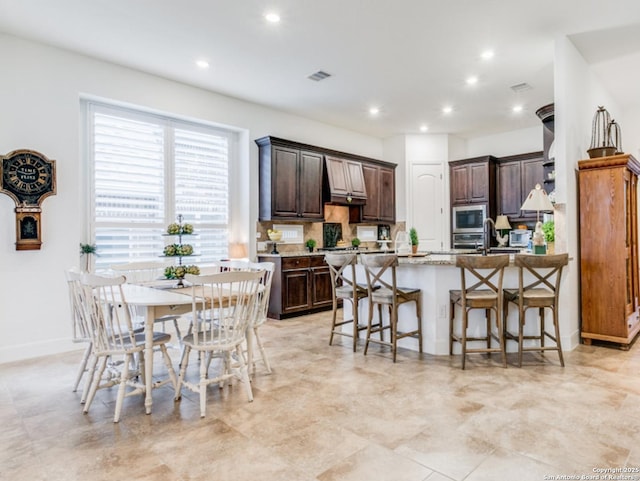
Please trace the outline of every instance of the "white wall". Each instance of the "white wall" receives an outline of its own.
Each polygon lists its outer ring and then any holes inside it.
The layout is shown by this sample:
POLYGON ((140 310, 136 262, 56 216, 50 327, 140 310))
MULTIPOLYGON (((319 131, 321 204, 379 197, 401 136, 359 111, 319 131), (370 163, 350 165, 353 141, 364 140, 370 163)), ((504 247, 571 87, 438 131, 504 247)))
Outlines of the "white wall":
POLYGON ((470 138, 466 141, 467 150, 464 158, 468 158, 486 155, 492 155, 498 157, 514 155, 543 150, 543 132, 542 121, 539 126, 522 129, 486 136, 470 138))
POLYGON ((381 159, 383 152, 381 140, 281 112, 65 51, 0 34, 0 56, 3 60, 3 71, 0 77, 0 154, 23 148, 36 150, 57 161, 57 194, 43 201, 42 227, 43 245, 40 251, 15 251, 15 230, 14 203, 7 195, 0 195, 0 290, 0 362, 58 352, 72 348, 69 339, 71 332, 63 270, 79 265, 78 244, 89 240, 84 237, 83 213, 80 97, 84 94, 131 104, 192 119, 200 119, 237 128, 240 133, 240 170, 250 173, 237 188, 236 202, 244 198, 236 212, 240 227, 235 230, 250 236, 254 234, 257 215, 257 148, 252 140, 262 136, 271 135, 381 159))
POLYGON ((624 124, 621 124, 623 149, 625 153, 631 153, 636 159, 640 159, 640 111, 634 111, 632 112, 625 112, 624 124))

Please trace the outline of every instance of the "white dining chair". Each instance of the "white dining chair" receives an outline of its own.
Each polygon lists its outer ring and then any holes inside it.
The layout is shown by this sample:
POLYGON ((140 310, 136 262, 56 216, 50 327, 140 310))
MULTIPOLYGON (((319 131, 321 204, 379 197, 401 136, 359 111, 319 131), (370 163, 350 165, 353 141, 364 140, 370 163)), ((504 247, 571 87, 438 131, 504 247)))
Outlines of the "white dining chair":
POLYGON ((260 356, 259 360, 263 363, 267 373, 272 373, 271 366, 262 341, 259 334, 259 328, 267 321, 271 289, 275 267, 274 262, 253 262, 248 264, 248 268, 257 272, 261 272, 260 284, 258 294, 258 301, 256 307, 256 311, 253 317, 247 337, 247 362, 254 375, 256 368, 256 361, 255 352, 253 348, 253 340, 255 340, 260 356))
MULTIPOLYGON (((164 269, 169 265, 163 262, 153 261, 146 262, 142 261, 139 262, 131 262, 111 265, 109 269, 119 275, 124 275, 128 284, 148 285, 158 281, 164 279, 164 269)), ((172 315, 165 315, 154 320, 155 323, 162 323, 162 331, 166 332, 166 322, 173 322, 177 340, 179 343, 182 335, 179 324, 180 316, 172 315)), ((135 324, 141 324, 144 317, 144 313, 135 311, 135 324)))
POLYGON ((248 373, 248 368, 242 352, 242 346, 256 309, 261 272, 239 271, 232 271, 206 276, 186 275, 184 279, 191 284, 192 302, 192 318, 201 320, 194 327, 192 332, 183 338, 184 351, 176 391, 176 400, 181 399, 181 388, 185 387, 194 392, 199 393, 201 418, 206 415, 207 387, 211 384, 224 384, 227 380, 238 379, 243 382, 249 402, 254 401, 248 373), (193 382, 187 378, 188 359, 191 351, 198 351, 200 360, 199 379, 193 382), (221 358, 220 369, 214 376, 210 374, 210 362, 214 358, 221 358))
POLYGON ((256 305, 256 311, 250 324, 250 328, 247 332, 246 348, 245 351, 247 363, 252 373, 255 374, 256 370, 256 362, 261 361, 264 365, 267 373, 271 373, 271 367, 263 344, 259 334, 259 329, 267 320, 271 288, 275 266, 274 262, 252 262, 244 260, 226 260, 216 262, 216 268, 222 272, 243 271, 247 271, 262 272, 258 294, 258 301, 256 305), (255 358, 254 339, 261 357, 255 358))
POLYGON ((65 276, 67 283, 72 326, 72 342, 86 344, 74 382, 73 387, 73 392, 76 392, 85 372, 89 372, 85 381, 80 402, 84 404, 87 396, 92 377, 92 371, 87 370, 87 364, 92 352, 93 347, 89 330, 82 311, 83 308, 81 278, 82 274, 78 271, 74 269, 69 269, 65 271, 65 276))
MULTIPOLYGON (((82 314, 88 327, 93 347, 89 370, 94 373, 84 408, 84 414, 88 412, 98 390, 119 385, 115 407, 114 422, 119 422, 124 397, 147 392, 144 381, 144 363, 154 361, 144 358, 145 338, 149 333, 135 331, 122 287, 125 282, 125 276, 105 277, 89 274, 83 274, 81 280, 82 288, 82 314)), ((159 387, 169 382, 177 389, 177 379, 166 346, 170 339, 170 334, 153 332, 153 346, 160 349, 168 374, 168 378, 154 383, 152 387, 159 387)))

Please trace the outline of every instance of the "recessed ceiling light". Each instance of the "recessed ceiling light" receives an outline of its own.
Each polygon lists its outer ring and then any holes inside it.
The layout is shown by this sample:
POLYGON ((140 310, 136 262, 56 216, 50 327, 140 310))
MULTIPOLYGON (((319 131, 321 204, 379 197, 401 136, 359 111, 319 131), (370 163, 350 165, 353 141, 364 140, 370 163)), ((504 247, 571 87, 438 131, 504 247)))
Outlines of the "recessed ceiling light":
POLYGON ((476 76, 471 76, 466 79, 466 83, 469 85, 475 85, 478 81, 478 77, 476 76))
POLYGON ((451 106, 446 106, 442 108, 442 112, 445 114, 449 114, 452 113, 453 109, 451 106))
POLYGON ((428 130, 428 126, 423 124, 424 125, 421 125, 419 129, 420 129, 421 132, 427 132, 428 130))
POLYGON ((197 67, 201 68, 202 69, 206 69, 210 66, 209 65, 208 61, 204 60, 197 60, 196 63, 197 67))
POLYGON ((280 17, 277 13, 273 12, 268 12, 270 13, 265 14, 264 18, 269 22, 272 23, 276 23, 280 22, 280 17))
POLYGON ((494 52, 491 50, 486 50, 481 53, 481 58, 485 60, 488 60, 493 58, 494 56, 494 52))
POLYGON ((522 112, 523 108, 523 106, 521 105, 514 105, 512 109, 513 112, 516 113, 522 112))
POLYGON ((369 110, 370 115, 375 116, 379 114, 380 110, 378 107, 371 107, 369 110))

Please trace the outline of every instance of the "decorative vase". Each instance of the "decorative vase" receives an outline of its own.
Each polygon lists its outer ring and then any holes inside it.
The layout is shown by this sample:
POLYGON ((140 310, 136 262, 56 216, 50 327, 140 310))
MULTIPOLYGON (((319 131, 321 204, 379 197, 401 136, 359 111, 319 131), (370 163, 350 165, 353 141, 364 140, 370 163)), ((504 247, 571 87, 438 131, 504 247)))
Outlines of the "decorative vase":
POLYGON ((416 254, 418 250, 418 245, 416 244, 414 245, 412 245, 412 254, 416 254))

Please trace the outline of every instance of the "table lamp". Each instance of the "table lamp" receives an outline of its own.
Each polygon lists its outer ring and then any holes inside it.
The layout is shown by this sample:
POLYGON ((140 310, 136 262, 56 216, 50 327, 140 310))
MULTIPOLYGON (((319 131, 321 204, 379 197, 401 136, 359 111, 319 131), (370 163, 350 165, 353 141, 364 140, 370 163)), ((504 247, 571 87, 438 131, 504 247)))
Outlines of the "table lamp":
POLYGON ((533 252, 536 254, 546 254, 546 248, 544 240, 544 235, 542 231, 542 223, 539 218, 540 211, 553 211, 554 208, 545 191, 538 183, 531 191, 522 205, 520 210, 533 211, 537 211, 537 220, 533 237, 533 252))
POLYGON ((496 219, 495 225, 496 233, 496 238, 498 242, 498 247, 505 247, 508 239, 508 234, 502 235, 502 231, 511 229, 511 226, 506 215, 498 215, 496 219))

